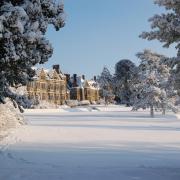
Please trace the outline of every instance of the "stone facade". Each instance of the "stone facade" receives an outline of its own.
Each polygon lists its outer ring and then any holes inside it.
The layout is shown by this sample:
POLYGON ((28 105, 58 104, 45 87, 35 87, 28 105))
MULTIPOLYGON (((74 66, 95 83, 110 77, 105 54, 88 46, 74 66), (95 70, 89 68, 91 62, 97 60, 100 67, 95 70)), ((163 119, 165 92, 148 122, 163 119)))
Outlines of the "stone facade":
POLYGON ((60 73, 59 66, 55 65, 51 71, 43 69, 36 70, 36 74, 33 80, 28 83, 27 88, 27 92, 29 99, 33 100, 35 103, 41 101, 45 101, 49 103, 57 105, 61 105, 65 104, 65 101, 70 99, 75 100, 82 101, 87 100, 91 103, 100 101, 100 92, 98 84, 95 80, 85 80, 85 76, 79 77, 75 74, 71 78, 69 74, 64 75, 61 71, 60 73))
POLYGON ((66 80, 66 76, 62 74, 59 70, 58 66, 56 66, 53 70, 49 71, 48 70, 40 69, 36 71, 36 76, 35 76, 33 81, 29 82, 27 86, 28 97, 33 100, 44 101, 58 105, 62 105, 65 104, 65 100, 69 98, 69 93, 67 90, 66 80))
POLYGON ((86 100, 90 101, 90 103, 94 102, 98 102, 100 99, 99 88, 98 83, 94 80, 89 80, 91 81, 85 80, 84 76, 80 77, 77 77, 75 74, 71 79, 70 96, 70 98, 76 100, 81 101, 86 100))
POLYGON ((94 102, 94 101, 96 102, 100 100, 100 93, 99 95, 100 90, 99 87, 98 87, 96 82, 91 80, 92 81, 85 81, 84 90, 84 92, 85 100, 89 100, 90 102, 94 102))

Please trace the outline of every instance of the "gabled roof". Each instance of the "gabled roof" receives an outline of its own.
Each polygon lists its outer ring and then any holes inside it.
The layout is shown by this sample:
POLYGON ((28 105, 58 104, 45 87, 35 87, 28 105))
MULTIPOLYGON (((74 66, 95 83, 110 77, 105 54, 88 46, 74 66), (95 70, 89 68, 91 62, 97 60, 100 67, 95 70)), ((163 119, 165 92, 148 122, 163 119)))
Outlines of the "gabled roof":
MULTIPOLYGON (((92 80, 85 80, 80 76, 79 75, 76 79, 77 83, 77 87, 82 88, 87 88, 96 89, 100 89, 99 86, 99 85, 96 81, 92 80)), ((73 77, 71 77, 70 81, 73 85, 74 78, 73 80, 73 77)), ((73 88, 75 88, 74 86, 73 88)))
POLYGON ((47 80, 52 79, 63 79, 61 80, 65 79, 66 76, 63 74, 62 73, 58 74, 55 69, 50 69, 52 70, 41 68, 36 69, 34 68, 36 72, 35 77, 34 75, 34 79, 38 79, 39 77, 44 75, 47 80))
POLYGON ((49 79, 60 79, 60 77, 56 71, 56 70, 53 69, 51 70, 47 73, 49 77, 49 79))
POLYGON ((94 89, 99 89, 99 85, 96 81, 92 80, 87 80, 85 84, 85 87, 88 87, 94 89))
POLYGON ((87 80, 85 80, 84 87, 90 87, 90 86, 87 80))
POLYGON ((39 77, 44 75, 46 79, 47 78, 48 78, 46 71, 42 68, 40 69, 36 69, 34 79, 38 79, 39 77))
MULTIPOLYGON (((85 80, 80 76, 79 75, 76 79, 77 83, 77 86, 81 88, 85 87, 84 86, 84 84, 85 80)), ((75 77, 71 77, 70 81, 73 85, 74 78, 75 77)))

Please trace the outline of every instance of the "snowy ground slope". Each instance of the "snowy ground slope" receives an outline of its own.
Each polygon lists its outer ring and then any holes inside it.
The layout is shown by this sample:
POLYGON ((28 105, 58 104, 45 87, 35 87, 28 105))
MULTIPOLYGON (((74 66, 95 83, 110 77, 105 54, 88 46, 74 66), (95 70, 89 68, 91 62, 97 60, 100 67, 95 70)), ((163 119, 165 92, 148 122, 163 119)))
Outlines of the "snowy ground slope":
POLYGON ((127 108, 120 108, 116 106, 110 107, 100 107, 95 111, 81 111, 67 112, 67 110, 59 112, 54 110, 48 110, 41 112, 41 110, 29 111, 26 112, 26 118, 29 124, 28 125, 16 130, 8 137, 1 142, 0 161, 0 180, 57 180, 149 180, 180 180, 180 122, 174 115, 169 114, 164 117, 158 115, 153 119, 149 117, 149 112, 132 112, 127 108))

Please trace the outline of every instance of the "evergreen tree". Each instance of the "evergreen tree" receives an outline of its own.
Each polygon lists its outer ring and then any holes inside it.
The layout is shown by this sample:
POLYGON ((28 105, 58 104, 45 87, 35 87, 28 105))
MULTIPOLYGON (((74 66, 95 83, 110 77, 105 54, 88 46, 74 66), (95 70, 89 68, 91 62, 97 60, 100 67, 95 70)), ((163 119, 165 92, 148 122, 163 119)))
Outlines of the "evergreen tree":
POLYGON ((156 39, 163 43, 164 43, 163 47, 169 47, 170 45, 175 44, 177 51, 177 57, 166 59, 166 63, 168 63, 172 69, 172 70, 175 75, 176 89, 179 90, 180 88, 180 77, 179 79, 180 71, 180 0, 155 0, 155 4, 165 7, 168 12, 160 15, 155 15, 151 18, 149 20, 151 24, 152 31, 148 32, 144 32, 139 36, 148 40, 152 40, 156 39))
POLYGON ((22 85, 26 85, 29 80, 31 80, 34 75, 34 71, 31 67, 37 64, 42 64, 46 62, 51 56, 53 52, 52 46, 49 42, 45 37, 48 25, 51 24, 58 30, 64 26, 64 14, 63 9, 64 9, 62 4, 58 4, 53 0, 1 0, 0 5, 0 103, 5 103, 5 98, 8 98, 12 100, 15 105, 16 103, 20 109, 20 106, 26 107, 28 106, 27 99, 23 96, 15 93, 14 89, 22 85))
POLYGON ((174 110, 176 110, 173 105, 174 95, 175 97, 175 92, 172 85, 171 86, 170 73, 170 68, 162 63, 166 57, 152 52, 148 50, 143 51, 145 52, 139 53, 138 52, 137 57, 141 59, 141 62, 138 68, 138 77, 136 81, 135 83, 134 81, 134 93, 135 91, 134 98, 135 96, 133 110, 137 110, 140 108, 147 109, 145 108, 150 108, 150 113, 153 118, 154 116, 154 110, 157 109, 162 109, 164 115, 165 113, 166 108, 170 108, 174 110))
POLYGON ((114 84, 114 89, 116 96, 120 98, 121 102, 122 103, 126 104, 128 107, 131 104, 130 99, 131 93, 132 95, 131 89, 130 87, 133 79, 136 74, 136 68, 135 64, 131 61, 127 59, 123 59, 116 63, 115 67, 114 84))
POLYGON ((103 94, 103 96, 105 99, 106 103, 112 99, 113 96, 114 98, 113 91, 113 78, 110 72, 107 67, 104 67, 102 72, 100 76, 98 76, 97 81, 98 82, 103 94))

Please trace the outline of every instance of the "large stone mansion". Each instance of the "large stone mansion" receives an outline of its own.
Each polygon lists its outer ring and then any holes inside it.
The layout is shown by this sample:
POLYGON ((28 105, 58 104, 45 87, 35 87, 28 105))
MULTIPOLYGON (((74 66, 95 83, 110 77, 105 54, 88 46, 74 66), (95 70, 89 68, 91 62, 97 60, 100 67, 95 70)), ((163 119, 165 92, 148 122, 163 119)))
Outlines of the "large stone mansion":
POLYGON ((60 70, 59 65, 54 65, 52 70, 38 69, 36 70, 36 74, 33 80, 28 83, 27 88, 28 98, 34 101, 46 101, 49 103, 55 104, 57 105, 61 105, 65 104, 66 100, 70 100, 70 99, 79 101, 88 100, 90 103, 99 101, 100 98, 99 93, 99 88, 98 84, 95 79, 90 81, 86 80, 84 74, 81 78, 81 76, 77 77, 75 73, 72 78, 69 74, 63 74, 60 70))
POLYGON ((61 105, 65 103, 65 100, 69 98, 69 95, 67 91, 66 84, 66 76, 59 71, 59 66, 57 65, 52 67, 54 68, 51 70, 40 69, 36 70, 36 74, 33 80, 34 81, 30 81, 27 86, 27 90, 29 99, 41 101, 47 101, 47 102, 59 105, 61 105))

